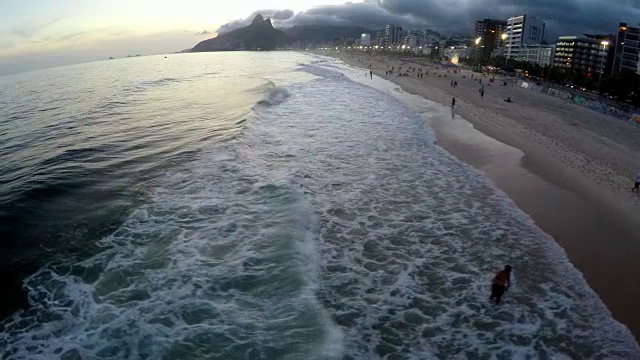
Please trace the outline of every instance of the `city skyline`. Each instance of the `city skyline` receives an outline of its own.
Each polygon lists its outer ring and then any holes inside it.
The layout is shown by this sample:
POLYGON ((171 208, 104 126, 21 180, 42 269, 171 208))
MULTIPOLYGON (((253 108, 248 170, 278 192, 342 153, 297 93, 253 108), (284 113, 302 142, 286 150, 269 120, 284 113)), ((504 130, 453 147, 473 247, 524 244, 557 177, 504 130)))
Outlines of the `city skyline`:
POLYGON ((640 19, 640 6, 617 0, 602 5, 590 0, 572 0, 561 3, 546 1, 530 4, 523 0, 506 2, 502 0, 487 0, 483 1, 459 0, 453 5, 443 0, 371 0, 349 3, 332 0, 297 0, 277 1, 239 0, 224 6, 203 0, 184 0, 179 2, 159 3, 148 0, 126 1, 89 0, 74 4, 60 0, 36 0, 25 3, 0 0, 0 74, 128 55, 169 53, 185 49, 204 39, 215 36, 217 30, 226 31, 243 26, 258 12, 273 18, 275 26, 285 27, 302 24, 333 24, 365 26, 373 30, 392 24, 409 29, 429 28, 448 34, 472 35, 475 20, 483 18, 505 18, 525 14, 543 19, 547 24, 547 40, 551 43, 560 35, 594 32, 615 33, 618 22, 640 19))

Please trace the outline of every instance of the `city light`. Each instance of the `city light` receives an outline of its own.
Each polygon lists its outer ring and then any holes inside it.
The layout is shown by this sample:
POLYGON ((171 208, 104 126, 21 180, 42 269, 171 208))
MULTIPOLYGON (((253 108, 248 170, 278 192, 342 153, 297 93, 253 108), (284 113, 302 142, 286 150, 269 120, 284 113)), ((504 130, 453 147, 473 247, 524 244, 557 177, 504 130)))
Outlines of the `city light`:
POLYGON ((475 39, 475 44, 478 45, 479 45, 481 41, 481 37, 477 37, 479 38, 475 39))
POLYGON ((609 41, 605 40, 601 42, 602 45, 606 47, 607 46, 609 45, 609 41))
POLYGON ((501 39, 503 40, 507 40, 505 39, 509 36, 505 33, 504 33, 502 34, 501 35, 501 39))

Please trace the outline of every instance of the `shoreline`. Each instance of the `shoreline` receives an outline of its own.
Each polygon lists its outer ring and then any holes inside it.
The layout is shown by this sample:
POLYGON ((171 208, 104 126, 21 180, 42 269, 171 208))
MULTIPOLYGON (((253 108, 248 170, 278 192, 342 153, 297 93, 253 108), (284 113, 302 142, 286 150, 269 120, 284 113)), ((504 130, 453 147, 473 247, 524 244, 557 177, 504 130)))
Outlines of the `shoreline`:
POLYGON ((640 252, 640 221, 632 215, 640 209, 640 199, 625 192, 631 188, 632 169, 625 173, 623 169, 636 163, 633 158, 640 146, 640 129, 609 116, 565 102, 546 95, 508 86, 488 85, 484 98, 477 95, 478 85, 470 79, 470 71, 454 74, 437 67, 403 61, 398 58, 333 52, 318 54, 332 57, 359 68, 368 69, 369 63, 375 75, 399 85, 406 92, 449 107, 451 96, 456 96, 455 119, 429 121, 436 134, 437 144, 457 158, 484 173, 526 213, 563 248, 570 260, 609 309, 615 319, 629 328, 636 338, 640 339, 640 290, 632 286, 640 282, 640 267, 635 259, 640 252), (385 76, 386 67, 414 66, 430 72, 422 78, 385 76), (502 99, 510 95, 518 105, 503 103, 502 99), (448 83, 453 80, 458 81, 458 88, 451 88, 448 83), (615 160, 607 163, 607 156, 615 160))

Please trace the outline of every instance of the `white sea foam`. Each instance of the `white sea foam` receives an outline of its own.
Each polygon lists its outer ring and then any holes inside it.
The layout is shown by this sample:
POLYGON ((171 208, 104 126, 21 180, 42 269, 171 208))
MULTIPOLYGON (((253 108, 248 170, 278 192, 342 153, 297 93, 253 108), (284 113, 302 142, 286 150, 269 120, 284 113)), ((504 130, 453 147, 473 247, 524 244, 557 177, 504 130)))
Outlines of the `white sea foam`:
MULTIPOLYGON (((411 304, 405 315, 421 307, 427 313, 450 302, 451 307, 435 318, 428 319, 431 324, 424 327, 423 338, 426 354, 449 357, 463 352, 451 345, 466 338, 467 357, 479 354, 503 354, 512 357, 529 356, 574 357, 629 357, 640 356, 638 345, 628 329, 614 320, 610 313, 555 241, 536 227, 532 220, 515 206, 511 200, 475 170, 456 161, 439 147, 426 147, 395 154, 388 154, 389 158, 404 157, 404 169, 398 165, 397 171, 406 173, 395 176, 397 191, 390 190, 393 199, 402 203, 401 195, 408 195, 403 201, 416 204, 416 198, 422 199, 421 207, 401 216, 396 213, 378 224, 364 221, 366 230, 381 226, 388 233, 395 233, 408 225, 406 217, 416 217, 413 211, 427 213, 418 217, 414 226, 416 230, 427 224, 426 233, 400 236, 414 246, 399 246, 389 239, 375 246, 393 248, 392 254, 404 253, 407 259, 414 258, 397 278, 395 289, 401 293, 409 289, 410 295, 404 299, 428 295, 420 301, 429 305, 422 307, 411 304), (483 303, 490 267, 507 262, 517 264, 518 287, 526 291, 509 295, 516 303, 506 310, 483 309, 475 304, 483 303), (425 278, 420 287, 430 283, 429 277, 435 277, 446 284, 440 297, 432 298, 438 291, 425 294, 415 288, 416 282, 407 282, 407 274, 424 274, 425 278), (470 292, 464 291, 448 301, 456 281, 461 281, 470 292), (428 180, 432 182, 431 186, 424 184, 408 193, 401 187, 428 180), (418 178, 410 179, 412 163, 422 167, 418 178), (504 336, 502 347, 487 347, 487 340, 495 341, 504 336), (423 163, 426 151, 437 160, 438 165, 423 163), (433 232, 433 240, 425 243, 424 238, 428 232, 433 232), (486 193, 482 202, 477 200, 479 189, 486 193), (470 189, 470 179, 479 188, 470 189), (442 337, 442 346, 433 346, 442 337), (485 263, 475 269, 471 264, 485 263), (469 328, 456 330, 458 324, 469 328), (438 200, 439 191, 446 197, 438 200), (425 264, 434 260, 437 266, 425 264), (452 272, 440 267, 457 269, 452 272)), ((372 87, 403 102, 425 116, 447 116, 449 112, 445 107, 406 93, 396 85, 381 78, 364 79, 362 69, 354 69, 338 61, 328 60, 315 65, 332 72, 325 76, 338 80, 343 73, 352 80, 372 87)), ((389 342, 399 353, 406 345, 404 323, 389 342)), ((399 121, 404 118, 399 115, 394 116, 388 104, 383 108, 361 96, 369 111, 374 107, 399 121)), ((371 125, 372 130, 380 126, 379 133, 397 131, 401 136, 411 130, 389 129, 389 123, 371 125)), ((431 142, 434 136, 427 130, 424 141, 431 142)), ((370 267, 384 269, 375 258, 370 267)), ((384 296, 375 300, 390 300, 384 296)), ((377 139, 372 133, 368 138, 377 139)))
MULTIPOLYGON (((64 354, 95 358, 193 359, 198 358, 327 359, 424 358, 629 358, 638 353, 638 347, 627 329, 616 323, 560 248, 504 195, 478 173, 433 144, 433 134, 416 112, 389 98, 388 93, 358 84, 333 69, 340 64, 318 63, 301 69, 316 76, 316 81, 288 85, 276 91, 290 94, 273 106, 254 106, 256 116, 237 140, 218 144, 175 173, 168 173, 151 184, 147 199, 116 232, 100 241, 105 251, 76 265, 42 270, 27 280, 33 309, 14 317, 0 336, 3 358, 42 359, 64 354), (500 308, 487 304, 487 288, 493 268, 507 263, 515 265, 515 285, 500 308)), ((441 108, 426 103, 424 111, 441 115, 441 108)))
POLYGON ((267 93, 266 98, 258 103, 260 105, 271 106, 275 106, 280 104, 286 100, 290 95, 286 88, 278 87, 274 87, 267 93))
POLYGON ((67 268, 43 269, 26 281, 33 308, 7 324, 8 331, 0 335, 0 343, 6 346, 2 355, 17 359, 47 359, 56 354, 78 355, 88 358, 231 358, 244 356, 264 358, 338 358, 342 351, 340 329, 331 322, 328 314, 315 297, 319 265, 315 239, 316 226, 305 198, 286 175, 264 168, 261 159, 253 160, 253 148, 240 142, 232 142, 203 156, 188 168, 160 179, 149 195, 151 202, 141 207, 115 233, 100 241, 105 250, 96 256, 67 268))

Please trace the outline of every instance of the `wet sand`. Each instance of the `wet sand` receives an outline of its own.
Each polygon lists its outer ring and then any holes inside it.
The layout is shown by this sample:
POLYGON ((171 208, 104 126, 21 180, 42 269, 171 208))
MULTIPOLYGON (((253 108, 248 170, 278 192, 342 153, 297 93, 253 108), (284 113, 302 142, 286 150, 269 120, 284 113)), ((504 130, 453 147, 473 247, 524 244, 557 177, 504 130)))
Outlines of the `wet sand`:
POLYGON ((488 85, 488 77, 483 79, 486 94, 481 98, 478 92, 481 84, 470 79, 471 71, 454 74, 444 68, 403 61, 397 58, 331 52, 322 54, 338 58, 353 66, 372 69, 374 74, 394 82, 408 92, 450 107, 452 97, 456 96, 456 107, 453 118, 432 121, 431 126, 435 129, 438 144, 455 156, 483 172, 544 230, 561 245, 574 265, 583 273, 589 284, 599 295, 617 320, 625 324, 640 340, 640 260, 640 197, 630 192, 635 174, 640 168, 640 128, 609 116, 586 109, 556 98, 511 86, 488 85), (412 71, 408 77, 396 77, 399 65, 406 69, 412 65, 430 73, 419 79, 412 71), (385 71, 392 66, 397 70, 393 76, 385 76, 385 71), (457 89, 450 86, 452 79, 458 82, 457 89), (515 103, 503 102, 508 95, 515 103))

